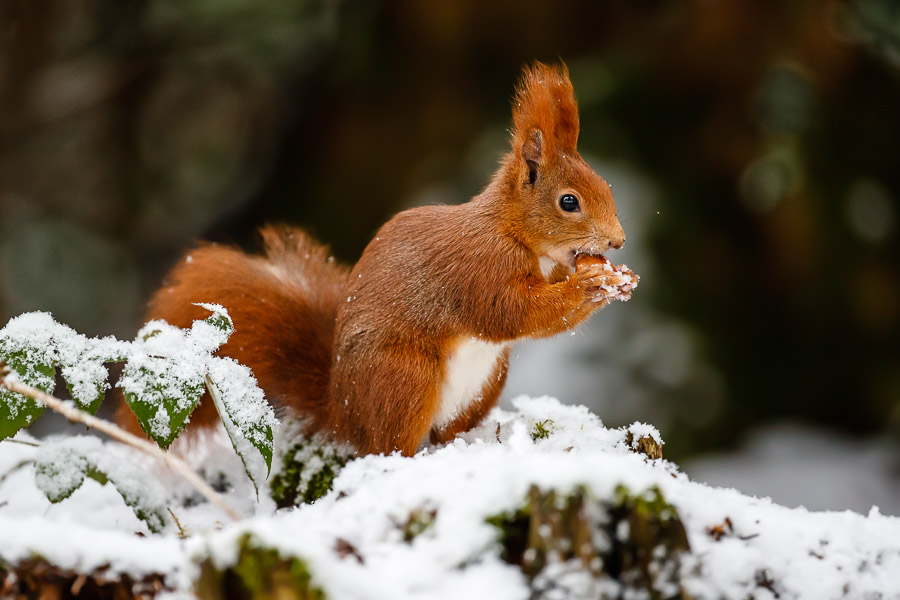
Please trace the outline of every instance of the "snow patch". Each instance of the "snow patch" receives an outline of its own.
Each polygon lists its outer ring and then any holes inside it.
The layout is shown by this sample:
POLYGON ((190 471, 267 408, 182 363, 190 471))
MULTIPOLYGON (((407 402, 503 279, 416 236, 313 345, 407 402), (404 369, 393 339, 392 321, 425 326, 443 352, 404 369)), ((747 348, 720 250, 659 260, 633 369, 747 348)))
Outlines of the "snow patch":
MULTIPOLYGON (((599 418, 582 407, 563 405, 550 398, 516 398, 514 411, 494 410, 481 425, 445 445, 426 447, 415 456, 367 456, 349 462, 335 479, 333 491, 313 504, 273 512, 271 503, 256 504, 252 487, 228 487, 227 500, 243 502, 256 515, 238 524, 216 524, 216 510, 174 485, 167 500, 191 536, 183 542, 172 534, 135 538, 135 520, 128 509, 111 507, 106 488, 88 481, 69 499, 51 507, 36 488, 30 466, 14 468, 35 455, 35 448, 4 442, 0 446, 0 559, 12 563, 37 553, 60 566, 85 572, 109 563, 111 572, 161 572, 182 597, 189 598, 197 562, 208 559, 221 568, 236 562, 239 541, 250 535, 256 545, 301 558, 329 598, 404 599, 483 597, 524 600, 532 593, 522 571, 499 558, 497 530, 485 518, 521 507, 530 487, 567 493, 584 487, 597 499, 612 499, 620 485, 637 494, 656 488, 677 511, 687 531, 692 554, 684 556, 679 577, 687 592, 697 599, 775 597, 785 599, 900 598, 900 520, 872 510, 867 515, 787 509, 768 500, 694 482, 667 460, 648 461, 625 446, 626 430, 605 428, 599 418), (434 512, 433 522, 420 534, 404 542, 403 524, 422 511, 434 512), (547 420, 554 422, 552 434, 536 443, 531 437, 532 423, 547 420), (337 549, 349 545, 362 560, 337 549)), ((565 577, 569 588, 598 592, 593 583, 563 564, 543 573, 542 577, 565 577)), ((213 459, 229 444, 223 433, 207 451, 213 459)), ((245 479, 236 458, 227 479, 245 479)))

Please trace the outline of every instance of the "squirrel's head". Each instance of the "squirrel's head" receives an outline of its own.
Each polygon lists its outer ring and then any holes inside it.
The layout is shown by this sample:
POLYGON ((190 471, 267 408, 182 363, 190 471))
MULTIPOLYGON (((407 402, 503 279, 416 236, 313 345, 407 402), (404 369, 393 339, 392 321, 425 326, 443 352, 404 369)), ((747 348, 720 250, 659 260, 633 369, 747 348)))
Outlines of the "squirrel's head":
POLYGON ((552 67, 539 62, 525 70, 518 86, 513 108, 512 152, 507 156, 505 174, 512 192, 517 220, 522 224, 526 243, 540 256, 546 256, 558 263, 574 267, 576 253, 599 255, 625 244, 625 235, 619 222, 610 187, 582 158, 576 147, 579 130, 579 120, 577 106, 566 66, 552 67))

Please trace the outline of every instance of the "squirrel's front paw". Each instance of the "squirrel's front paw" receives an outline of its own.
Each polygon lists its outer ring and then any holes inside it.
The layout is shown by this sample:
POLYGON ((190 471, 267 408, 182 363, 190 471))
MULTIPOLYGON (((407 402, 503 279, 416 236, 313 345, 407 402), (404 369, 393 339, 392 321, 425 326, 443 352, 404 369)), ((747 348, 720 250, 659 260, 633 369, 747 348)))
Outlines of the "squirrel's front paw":
POLYGON ((614 265, 604 256, 578 255, 576 262, 576 274, 579 284, 589 297, 591 302, 602 302, 614 300, 627 301, 639 282, 639 277, 625 265, 614 265))

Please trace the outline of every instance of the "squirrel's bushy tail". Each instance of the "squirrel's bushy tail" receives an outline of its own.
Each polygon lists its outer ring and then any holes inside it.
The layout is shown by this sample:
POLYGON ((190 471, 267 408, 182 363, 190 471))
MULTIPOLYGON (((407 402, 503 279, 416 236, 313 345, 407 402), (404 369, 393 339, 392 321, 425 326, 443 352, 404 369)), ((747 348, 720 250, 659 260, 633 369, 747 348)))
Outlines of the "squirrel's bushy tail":
MULTIPOLYGON (((202 246, 188 253, 169 274, 165 284, 150 300, 147 320, 160 319, 182 328, 190 327, 194 320, 206 318, 209 312, 192 303, 217 303, 228 309, 236 330, 217 354, 231 357, 252 370, 270 402, 277 408, 295 409, 318 426, 325 417, 336 313, 350 270, 330 257, 327 249, 301 230, 284 226, 268 226, 261 230, 265 255, 249 255, 236 248, 212 244, 202 246)), ((190 419, 193 424, 211 425, 219 420, 214 407, 205 395, 190 419)), ((119 412, 119 422, 133 431, 140 431, 136 420, 124 406, 119 412)))

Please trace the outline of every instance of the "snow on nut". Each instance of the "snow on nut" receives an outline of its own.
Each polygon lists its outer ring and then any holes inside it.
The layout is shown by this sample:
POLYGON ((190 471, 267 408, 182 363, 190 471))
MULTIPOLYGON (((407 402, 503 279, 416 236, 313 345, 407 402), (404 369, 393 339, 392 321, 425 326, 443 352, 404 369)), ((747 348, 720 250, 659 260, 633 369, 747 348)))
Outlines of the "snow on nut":
POLYGON ((631 293, 637 286, 640 278, 625 265, 615 265, 605 256, 597 256, 586 254, 578 254, 576 258, 576 270, 581 271, 600 268, 610 275, 604 275, 604 283, 588 289, 593 292, 595 302, 614 300, 626 301, 630 299, 631 293))

